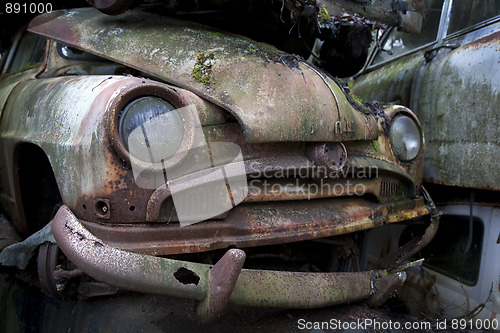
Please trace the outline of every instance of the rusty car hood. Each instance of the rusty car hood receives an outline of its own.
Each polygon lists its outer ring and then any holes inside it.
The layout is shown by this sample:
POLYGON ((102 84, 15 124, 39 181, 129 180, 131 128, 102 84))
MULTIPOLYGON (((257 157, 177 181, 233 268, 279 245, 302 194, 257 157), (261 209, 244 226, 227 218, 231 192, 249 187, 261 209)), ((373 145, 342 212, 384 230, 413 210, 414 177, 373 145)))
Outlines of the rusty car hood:
POLYGON ((231 112, 241 123, 247 142, 296 141, 339 141, 376 139, 379 135, 375 119, 354 109, 340 88, 333 80, 295 56, 283 53, 272 46, 258 43, 243 37, 221 32, 201 25, 158 16, 140 11, 131 11, 118 16, 106 16, 91 7, 73 10, 58 11, 36 17, 30 24, 29 31, 144 72, 172 84, 192 91, 231 112))

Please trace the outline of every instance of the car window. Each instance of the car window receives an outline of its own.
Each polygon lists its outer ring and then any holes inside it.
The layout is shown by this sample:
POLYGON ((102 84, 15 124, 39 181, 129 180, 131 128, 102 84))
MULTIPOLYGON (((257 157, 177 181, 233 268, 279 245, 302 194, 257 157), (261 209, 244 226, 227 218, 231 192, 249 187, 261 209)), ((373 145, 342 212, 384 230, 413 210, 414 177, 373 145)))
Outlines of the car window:
MULTIPOLYGON (((467 285, 476 285, 479 276, 484 230, 483 222, 477 218, 472 218, 472 225, 469 216, 460 216, 448 215, 441 218, 438 231, 433 240, 424 248, 420 251, 420 258, 425 258, 424 266, 428 267, 467 285)), ((410 240, 415 230, 410 227, 405 230, 402 236, 400 243, 410 240)))
POLYGON ((60 44, 57 44, 57 50, 59 55, 64 58, 70 60, 96 61, 106 62, 110 62, 109 61, 97 56, 91 54, 80 50, 75 48, 60 44))
POLYGON ((448 30, 448 34, 451 34, 469 27, 498 15, 500 15, 500 0, 461 0, 459 1, 453 1, 450 17, 450 21, 448 30))
POLYGON ((22 36, 12 59, 12 60, 8 66, 6 73, 14 73, 30 69, 36 67, 43 61, 45 54, 46 44, 46 40, 29 33, 22 36))
POLYGON ((422 31, 418 34, 411 34, 393 29, 391 32, 383 42, 382 49, 380 49, 374 59, 373 64, 374 65, 381 63, 407 53, 420 47, 430 43, 436 40, 439 26, 440 18, 444 0, 425 0, 426 12, 427 10, 422 26, 422 31))

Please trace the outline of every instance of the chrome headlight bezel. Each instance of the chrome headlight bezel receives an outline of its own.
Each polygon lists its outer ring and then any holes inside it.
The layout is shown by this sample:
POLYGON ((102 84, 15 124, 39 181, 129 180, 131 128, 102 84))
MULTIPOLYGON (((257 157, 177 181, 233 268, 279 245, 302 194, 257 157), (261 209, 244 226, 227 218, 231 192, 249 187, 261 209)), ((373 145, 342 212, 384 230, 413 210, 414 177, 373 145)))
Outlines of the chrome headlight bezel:
POLYGON ((424 139, 422 130, 419 122, 415 115, 408 109, 405 108, 394 114, 391 120, 391 124, 389 130, 389 138, 393 152, 398 160, 404 163, 410 163, 416 159, 421 155, 424 148, 424 139))
POLYGON ((156 170, 168 169, 180 163, 185 157, 193 145, 194 137, 195 118, 193 114, 194 110, 190 110, 188 101, 173 89, 167 86, 158 83, 141 81, 141 83, 133 83, 122 88, 120 92, 112 101, 109 108, 110 112, 107 125, 107 130, 112 146, 121 159, 130 165, 133 164, 141 167, 145 169, 156 170), (130 104, 145 97, 153 97, 161 99, 170 104, 176 109, 183 109, 182 119, 184 127, 183 135, 177 152, 171 157, 160 162, 153 163, 144 161, 130 153, 126 146, 122 141, 122 137, 120 131, 121 120, 125 110, 130 104))

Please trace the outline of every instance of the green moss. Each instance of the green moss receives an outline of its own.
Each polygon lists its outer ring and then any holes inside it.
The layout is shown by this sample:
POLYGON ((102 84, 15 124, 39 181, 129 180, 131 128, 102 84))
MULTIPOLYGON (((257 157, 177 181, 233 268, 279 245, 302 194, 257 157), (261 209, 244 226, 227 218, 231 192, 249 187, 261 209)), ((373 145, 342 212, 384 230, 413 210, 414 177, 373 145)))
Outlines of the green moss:
POLYGON ((200 52, 195 55, 196 62, 192 71, 192 77, 197 81, 207 85, 211 83, 216 82, 212 76, 212 70, 213 62, 215 57, 213 52, 200 52))
POLYGON ((268 47, 270 49, 274 51, 275 51, 279 50, 274 45, 263 42, 259 42, 259 45, 262 46, 268 47))
POLYGON ((396 194, 391 195, 390 201, 395 203, 396 202, 407 199, 406 194, 404 192, 400 192, 402 193, 396 194))
POLYGON ((257 51, 256 50, 255 46, 251 44, 247 46, 246 51, 253 52, 257 51))
POLYGON ((33 64, 30 64, 26 65, 14 73, 12 74, 17 74, 31 69, 36 68, 40 66, 41 62, 33 64))
POLYGON ((320 5, 318 16, 320 23, 325 23, 330 22, 332 18, 331 17, 326 8, 324 5, 320 5))
POLYGON ((364 113, 366 114, 370 114, 371 112, 370 108, 365 105, 365 104, 361 98, 356 95, 349 89, 347 96, 348 100, 353 107, 359 111, 364 113))
POLYGON ((355 103, 359 105, 360 106, 364 106, 363 101, 361 98, 351 93, 351 97, 355 103))
POLYGON ((375 150, 377 156, 382 156, 381 148, 380 146, 380 142, 376 140, 374 140, 373 139, 372 144, 375 150))
POLYGON ((222 38, 226 36, 221 32, 209 32, 209 34, 210 34, 217 37, 222 38))

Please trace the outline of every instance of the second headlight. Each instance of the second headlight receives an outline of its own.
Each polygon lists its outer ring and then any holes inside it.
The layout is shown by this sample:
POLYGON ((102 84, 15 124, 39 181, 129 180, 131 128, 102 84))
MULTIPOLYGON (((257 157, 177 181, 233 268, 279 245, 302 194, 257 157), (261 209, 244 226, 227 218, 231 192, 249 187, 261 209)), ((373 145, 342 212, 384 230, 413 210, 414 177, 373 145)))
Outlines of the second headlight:
POLYGON ((413 160, 419 153, 422 143, 422 137, 420 129, 413 119, 404 115, 398 115, 393 119, 390 130, 390 139, 393 150, 397 157, 402 161, 407 162, 413 160))

